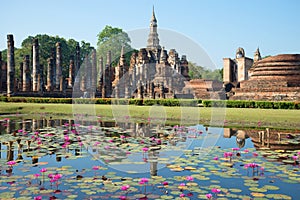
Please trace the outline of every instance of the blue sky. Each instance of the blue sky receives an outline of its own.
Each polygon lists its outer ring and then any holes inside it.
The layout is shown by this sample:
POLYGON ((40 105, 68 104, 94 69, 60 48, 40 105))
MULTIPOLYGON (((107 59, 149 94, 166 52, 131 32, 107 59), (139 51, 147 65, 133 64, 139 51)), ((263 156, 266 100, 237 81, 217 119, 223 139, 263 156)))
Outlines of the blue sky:
POLYGON ((29 35, 43 34, 58 35, 67 39, 72 38, 89 42, 96 47, 97 35, 106 25, 122 28, 125 32, 143 28, 148 28, 152 10, 152 5, 154 5, 159 28, 171 30, 189 38, 203 48, 217 68, 222 67, 222 57, 234 57, 237 47, 244 47, 247 57, 252 57, 257 47, 261 50, 262 56, 286 53, 300 53, 300 1, 294 0, 254 0, 248 1, 228 0, 224 1, 218 0, 201 1, 197 0, 182 1, 176 0, 155 1, 130 0, 132 1, 110 0, 105 1, 97 0, 53 0, 49 1, 33 0, 3 0, 0 4, 0 16, 1 20, 0 37, 0 49, 6 49, 6 35, 10 33, 14 34, 15 44, 18 48, 23 40, 29 35))

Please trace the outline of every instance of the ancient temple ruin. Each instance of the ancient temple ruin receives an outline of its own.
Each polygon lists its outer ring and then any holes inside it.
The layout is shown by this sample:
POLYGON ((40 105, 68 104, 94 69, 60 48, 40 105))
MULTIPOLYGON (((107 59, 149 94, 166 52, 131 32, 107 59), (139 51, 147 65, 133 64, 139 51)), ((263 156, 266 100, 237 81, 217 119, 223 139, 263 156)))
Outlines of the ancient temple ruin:
POLYGON ((224 82, 227 92, 227 96, 229 99, 242 100, 255 100, 296 101, 300 101, 300 54, 282 54, 274 56, 270 56, 263 59, 261 57, 259 49, 258 48, 254 54, 254 59, 246 58, 244 53, 242 53, 240 58, 237 50, 237 57, 234 61, 228 58, 224 58, 224 82))
MULTIPOLYGON (((157 29, 157 21, 153 8, 150 24, 150 29, 147 41, 147 46, 141 49, 137 52, 133 52, 130 59, 130 64, 126 64, 124 48, 122 48, 117 66, 112 66, 112 57, 111 52, 107 52, 105 64, 102 57, 97 61, 96 50, 92 49, 90 55, 86 55, 82 64, 80 61, 80 48, 78 43, 76 47, 76 51, 70 58, 69 66, 62 66, 62 45, 58 42, 55 46, 48 59, 46 66, 41 65, 39 60, 40 48, 38 38, 34 39, 32 45, 32 55, 24 55, 23 61, 20 66, 19 77, 16 78, 14 56, 14 44, 13 35, 8 35, 7 38, 8 51, 7 56, 7 63, 2 62, 2 56, 0 53, 0 92, 9 96, 27 96, 50 97, 76 97, 93 98, 97 97, 108 98, 183 98, 211 98, 215 88, 222 91, 222 85, 214 81, 204 80, 190 80, 188 63, 186 55, 179 56, 178 52, 174 49, 167 50, 161 46, 157 29), (68 71, 68 74, 62 74, 63 71, 68 71)), ((216 98, 218 99, 220 95, 217 91, 216 98)))

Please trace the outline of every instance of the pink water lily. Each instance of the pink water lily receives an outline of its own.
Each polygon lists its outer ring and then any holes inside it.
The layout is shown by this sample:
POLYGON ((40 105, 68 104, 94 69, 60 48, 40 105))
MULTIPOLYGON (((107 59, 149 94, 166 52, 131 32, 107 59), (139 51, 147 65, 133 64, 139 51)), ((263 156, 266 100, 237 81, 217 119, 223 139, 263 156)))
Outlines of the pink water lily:
POLYGON ((232 148, 232 151, 239 151, 241 149, 239 148, 232 148))
POLYGON ((34 174, 33 176, 36 178, 37 178, 41 175, 39 174, 34 174))
POLYGON ((130 185, 123 185, 125 186, 121 186, 121 190, 126 191, 130 188, 130 185))
POLYGON ((120 136, 121 139, 125 139, 127 137, 123 135, 120 135, 120 136))
POLYGON ((184 195, 186 194, 181 193, 183 194, 180 194, 180 196, 181 198, 186 196, 184 195))
POLYGON ((16 163, 16 161, 8 161, 7 164, 11 166, 15 165, 16 163))
POLYGON ((93 166, 92 169, 95 170, 99 170, 101 168, 98 166, 93 166))
POLYGON ((187 175, 186 180, 190 181, 194 181, 194 178, 192 176, 188 176, 187 175))
POLYGON ((147 178, 141 178, 139 182, 139 184, 144 185, 142 184, 148 183, 149 179, 147 178))
POLYGON ((40 171, 41 172, 43 173, 48 171, 47 170, 46 168, 42 168, 40 171))
POLYGON ((165 181, 161 183, 165 186, 170 184, 166 181, 165 181))
POLYGON ((126 200, 128 198, 125 196, 120 196, 119 199, 122 200, 126 200))
POLYGON ((259 156, 258 155, 258 153, 254 152, 251 154, 255 157, 259 156))
POLYGON ((223 154, 225 158, 232 157, 233 155, 233 153, 231 152, 224 152, 224 154, 223 154))
POLYGON ((212 194, 208 193, 210 194, 207 194, 205 195, 207 199, 212 199, 213 195, 212 197, 212 194))
POLYGON ((150 149, 147 147, 143 147, 142 150, 144 152, 146 152, 150 149))
POLYGON ((215 188, 213 188, 212 187, 211 192, 216 193, 220 193, 221 191, 222 190, 215 188))
POLYGON ((214 160, 218 160, 219 158, 217 156, 212 159, 214 160))
POLYGON ((35 199, 33 200, 42 200, 42 196, 37 196, 33 198, 35 199))
POLYGON ((295 162, 298 158, 298 156, 292 156, 292 158, 295 162))

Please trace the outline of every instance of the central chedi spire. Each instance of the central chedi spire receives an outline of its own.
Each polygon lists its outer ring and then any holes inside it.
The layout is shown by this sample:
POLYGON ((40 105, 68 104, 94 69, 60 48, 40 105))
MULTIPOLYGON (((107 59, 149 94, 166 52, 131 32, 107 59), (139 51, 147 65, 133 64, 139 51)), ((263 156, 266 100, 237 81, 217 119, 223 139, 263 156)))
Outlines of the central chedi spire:
POLYGON ((160 45, 159 44, 159 40, 157 30, 157 21, 155 16, 154 7, 153 5, 153 10, 151 19, 150 24, 150 31, 147 42, 147 48, 152 49, 161 49, 160 45))

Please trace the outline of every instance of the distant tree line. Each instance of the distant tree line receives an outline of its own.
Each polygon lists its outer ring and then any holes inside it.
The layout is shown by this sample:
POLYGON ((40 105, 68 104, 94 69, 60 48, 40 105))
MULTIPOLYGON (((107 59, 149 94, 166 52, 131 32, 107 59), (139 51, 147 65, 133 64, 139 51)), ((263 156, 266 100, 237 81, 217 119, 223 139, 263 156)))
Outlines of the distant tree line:
POLYGON ((205 79, 216 80, 223 81, 223 68, 221 69, 216 69, 212 70, 201 66, 197 66, 197 64, 192 62, 189 62, 189 74, 191 78, 192 79, 205 79))

